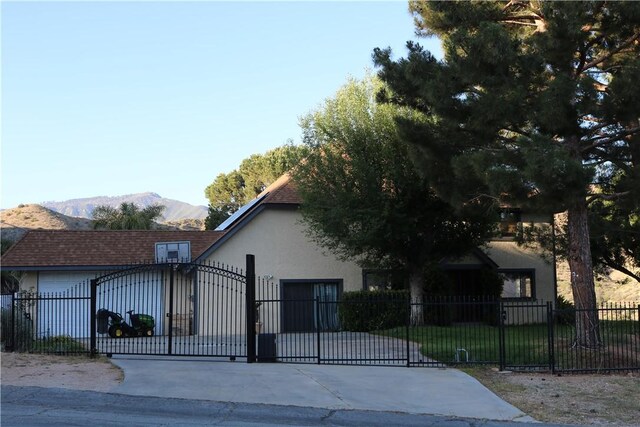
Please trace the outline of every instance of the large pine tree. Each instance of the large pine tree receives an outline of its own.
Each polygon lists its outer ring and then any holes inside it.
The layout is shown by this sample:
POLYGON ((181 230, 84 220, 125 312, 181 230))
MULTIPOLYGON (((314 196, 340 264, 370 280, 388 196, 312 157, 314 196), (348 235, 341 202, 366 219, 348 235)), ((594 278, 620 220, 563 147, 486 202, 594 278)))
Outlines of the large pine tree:
POLYGON ((417 161, 441 194, 459 205, 480 197, 493 198, 497 203, 525 205, 551 212, 568 211, 568 257, 574 301, 579 310, 576 322, 577 345, 593 348, 600 344, 588 219, 588 208, 591 203, 606 200, 611 203, 627 203, 640 193, 640 173, 637 167, 640 157, 640 84, 640 2, 563 2, 519 1, 431 2, 413 1, 409 4, 419 36, 436 36, 443 42, 444 60, 438 60, 416 43, 408 42, 408 57, 393 61, 390 49, 374 51, 374 60, 380 68, 380 75, 395 94, 381 99, 413 107, 430 116, 433 120, 418 122, 403 120, 399 125, 404 138, 418 148, 417 161))

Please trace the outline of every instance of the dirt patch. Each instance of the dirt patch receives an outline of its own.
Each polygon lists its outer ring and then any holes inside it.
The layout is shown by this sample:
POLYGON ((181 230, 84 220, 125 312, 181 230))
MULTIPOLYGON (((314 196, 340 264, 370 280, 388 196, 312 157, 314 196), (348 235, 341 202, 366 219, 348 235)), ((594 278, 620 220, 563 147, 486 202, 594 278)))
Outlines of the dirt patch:
POLYGON ((104 358, 98 358, 92 359, 85 356, 59 356, 22 353, 10 353, 2 352, 0 356, 1 360, 1 381, 4 385, 52 387, 98 391, 109 391, 124 380, 123 372, 117 367, 104 358))
POLYGON ((474 368, 466 371, 499 396, 539 421, 588 425, 623 426, 638 426, 640 418, 640 373, 608 375, 597 374, 589 375, 559 375, 528 373, 501 373, 494 369, 474 368))

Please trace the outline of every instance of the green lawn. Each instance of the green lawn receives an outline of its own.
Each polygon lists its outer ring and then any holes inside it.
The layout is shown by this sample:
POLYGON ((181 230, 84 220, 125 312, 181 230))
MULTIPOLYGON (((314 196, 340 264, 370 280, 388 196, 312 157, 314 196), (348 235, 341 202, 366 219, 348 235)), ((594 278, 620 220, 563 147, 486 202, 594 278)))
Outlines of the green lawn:
MULTIPOLYGON (((409 340, 420 344, 421 353, 430 359, 450 365, 462 363, 483 364, 499 365, 500 357, 500 332, 498 327, 481 324, 470 324, 458 325, 454 324, 450 326, 425 326, 408 328, 409 340)), ((555 356, 559 366, 569 369, 585 368, 595 364, 610 367, 614 364, 621 364, 632 367, 638 367, 638 358, 640 354, 640 334, 637 330, 638 323, 626 321, 601 321, 601 333, 604 345, 601 349, 589 351, 572 347, 574 328, 568 325, 556 325, 554 329, 555 343, 555 356)), ((533 324, 531 325, 506 326, 504 338, 505 363, 506 367, 547 367, 549 363, 549 342, 547 324, 533 324)), ((382 335, 406 339, 407 328, 400 327, 375 333, 382 335)))

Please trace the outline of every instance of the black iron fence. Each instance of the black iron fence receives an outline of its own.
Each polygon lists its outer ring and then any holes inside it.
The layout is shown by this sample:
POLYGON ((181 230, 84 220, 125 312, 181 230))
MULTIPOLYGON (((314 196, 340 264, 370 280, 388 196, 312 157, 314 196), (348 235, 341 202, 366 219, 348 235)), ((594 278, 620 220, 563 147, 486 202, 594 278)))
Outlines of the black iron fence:
POLYGON ((412 305, 407 298, 387 299, 374 298, 358 299, 337 298, 337 292, 333 283, 305 283, 293 297, 284 291, 282 283, 273 283, 266 277, 256 277, 250 264, 245 273, 217 265, 182 265, 142 266, 103 278, 93 283, 81 283, 63 293, 47 294, 21 293, 1 297, 2 341, 6 350, 46 353, 159 354, 237 358, 261 362, 279 361, 294 363, 342 364, 441 367, 472 365, 492 365, 504 370, 540 370, 556 372, 607 372, 621 370, 640 370, 640 304, 607 304, 597 308, 600 346, 587 349, 576 344, 575 309, 554 309, 553 304, 530 301, 493 301, 476 298, 432 299, 412 305), (417 312, 422 322, 411 324, 417 312))
POLYGON ((91 349, 97 353, 110 355, 116 354, 195 356, 230 358, 247 357, 246 322, 246 275, 242 270, 225 265, 215 263, 197 264, 189 263, 141 265, 100 277, 91 282, 92 304, 91 312, 96 314, 89 322, 94 326, 87 335, 91 349))
POLYGON ((5 350, 12 351, 55 354, 89 354, 90 350, 84 339, 89 333, 89 315, 90 299, 88 282, 80 282, 64 292, 39 293, 25 292, 2 296, 0 309, 1 329, 1 340, 5 350))
POLYGON ((320 298, 287 300, 266 297, 259 299, 258 360, 326 364, 354 364, 439 367, 473 365, 493 365, 503 370, 569 372, 608 372, 618 370, 640 370, 640 304, 606 304, 597 308, 601 344, 595 348, 584 348, 576 344, 575 310, 555 310, 551 303, 484 300, 480 298, 432 299, 420 304, 410 304, 407 300, 385 301, 366 299, 356 301, 324 300, 320 298), (422 312, 423 325, 412 325, 410 321, 412 310, 422 312), (287 323, 298 325, 294 331, 287 323))

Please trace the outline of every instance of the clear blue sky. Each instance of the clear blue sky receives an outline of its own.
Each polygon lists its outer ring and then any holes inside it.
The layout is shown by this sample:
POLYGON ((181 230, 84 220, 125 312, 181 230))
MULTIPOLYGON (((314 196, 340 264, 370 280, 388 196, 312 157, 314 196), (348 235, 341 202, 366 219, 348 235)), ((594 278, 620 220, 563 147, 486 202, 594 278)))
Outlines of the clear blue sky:
MULTIPOLYGON (((317 107, 326 97, 331 97, 349 76, 362 77, 372 66, 371 55, 373 48, 392 46, 397 57, 405 55, 405 42, 416 37, 406 1, 374 2, 98 2, 1 2, 2 70, 1 186, 0 207, 95 196, 111 196, 150 191, 165 197, 205 206, 204 188, 220 173, 234 170, 244 158, 301 138, 297 118, 317 107)), ((438 49, 437 41, 421 40, 431 50, 438 49)))

